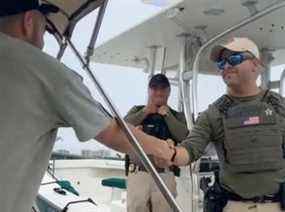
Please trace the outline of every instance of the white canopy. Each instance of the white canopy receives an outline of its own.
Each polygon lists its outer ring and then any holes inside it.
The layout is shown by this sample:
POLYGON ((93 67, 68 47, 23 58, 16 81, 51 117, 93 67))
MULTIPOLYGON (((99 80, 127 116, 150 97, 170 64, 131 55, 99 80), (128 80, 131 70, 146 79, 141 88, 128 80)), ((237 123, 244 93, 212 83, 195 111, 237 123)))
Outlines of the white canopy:
MULTIPOLYGON (((176 70, 180 57, 179 35, 185 33, 200 37, 206 40, 223 31, 227 28, 238 23, 251 15, 249 10, 246 6, 251 1, 227 0, 180 0, 177 4, 169 8, 164 9, 158 14, 131 28, 96 48, 95 54, 93 58, 95 62, 99 63, 142 68, 146 66, 143 62, 138 62, 138 59, 150 58, 150 47, 155 46, 161 47, 158 52, 156 63, 156 69, 161 70, 163 47, 167 48, 167 59, 165 67, 172 67, 176 70)), ((276 51, 274 56, 282 56, 273 61, 273 65, 277 65, 284 64, 284 57, 285 41, 284 8, 283 8, 269 15, 249 24, 241 29, 234 32, 229 36, 244 36, 249 37, 257 43, 261 50, 266 50, 276 51)), ((207 74, 216 74, 215 68, 209 60, 209 51, 204 54, 200 64, 200 72, 207 74)), ((256 6, 257 11, 261 11, 270 5, 279 2, 279 0, 258 0, 256 6)))
POLYGON ((54 5, 60 8, 60 12, 53 14, 49 15, 48 19, 53 23, 53 25, 59 33, 63 35, 68 37, 71 36, 73 29, 77 22, 94 10, 102 5, 105 1, 106 0, 44 0, 42 1, 54 5))

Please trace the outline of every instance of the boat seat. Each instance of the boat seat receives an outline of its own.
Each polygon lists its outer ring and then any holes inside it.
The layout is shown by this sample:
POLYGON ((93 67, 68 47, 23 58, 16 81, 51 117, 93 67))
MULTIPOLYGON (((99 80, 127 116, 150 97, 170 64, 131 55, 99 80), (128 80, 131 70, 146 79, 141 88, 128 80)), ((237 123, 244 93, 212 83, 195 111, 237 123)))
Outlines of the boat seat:
POLYGON ((107 179, 103 179, 101 182, 103 186, 109 187, 122 189, 126 189, 127 185, 126 184, 126 179, 122 178, 105 178, 107 179))

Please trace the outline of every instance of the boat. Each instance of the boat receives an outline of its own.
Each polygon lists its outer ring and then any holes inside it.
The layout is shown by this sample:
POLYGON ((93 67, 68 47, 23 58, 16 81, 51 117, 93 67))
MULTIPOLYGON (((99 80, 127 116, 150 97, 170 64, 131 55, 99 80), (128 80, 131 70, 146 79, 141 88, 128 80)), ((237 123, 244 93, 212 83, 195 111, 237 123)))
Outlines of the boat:
MULTIPOLYGON (((252 38, 261 48, 263 59, 266 69, 261 78, 261 87, 277 90, 284 97, 284 84, 285 72, 280 73, 277 80, 271 80, 274 68, 284 64, 285 50, 285 31, 283 22, 285 2, 281 0, 205 0, 201 1, 187 0, 170 0, 165 2, 164 6, 158 13, 94 48, 105 10, 107 6, 108 0, 62 1, 50 0, 46 2, 58 5, 62 12, 49 18, 49 29, 55 36, 61 49, 56 57, 60 60, 68 44, 73 49, 85 69, 92 62, 130 67, 135 67, 150 76, 159 72, 169 76, 172 85, 178 87, 179 102, 177 107, 185 112, 189 128, 191 128, 199 112, 199 93, 197 88, 201 76, 217 76, 215 69, 209 59, 209 52, 212 46, 233 36, 243 36, 252 38), (85 57, 81 56, 70 40, 77 22, 94 10, 98 10, 98 18, 85 57)), ((94 207, 93 211, 126 211, 126 199, 124 190, 113 181, 124 180, 124 161, 92 160, 74 160, 68 159, 55 162, 52 174, 47 172, 39 192, 38 201, 44 201, 47 205, 55 207, 52 211, 62 211, 69 202, 76 202, 83 200, 91 200, 80 204, 82 208, 71 209, 67 211, 87 212, 82 204, 94 207), (56 184, 45 184, 49 182, 60 181, 59 179, 68 179, 79 191, 80 197, 56 184), (112 187, 101 187, 102 180, 111 180, 104 184, 112 187), (67 195, 60 194, 53 189, 59 188, 59 192, 65 191, 67 195), (109 197, 104 196, 107 192, 109 197)), ((178 197, 175 201, 163 189, 163 185, 159 186, 175 211, 185 211, 198 212, 203 211, 203 192, 200 188, 200 179, 209 178, 209 184, 213 182, 213 169, 218 163, 217 158, 210 148, 210 153, 191 166, 183 168, 181 177, 177 179, 178 185, 178 197)), ((91 70, 87 68, 98 89, 102 92, 101 86, 93 76, 91 70)), ((146 160, 146 168, 152 173, 154 172, 146 160)), ((43 212, 46 210, 38 207, 34 209, 43 212)), ((144 1, 144 3, 155 3, 155 0, 151 1, 144 1)), ((141 161, 145 161, 143 154, 141 161)))

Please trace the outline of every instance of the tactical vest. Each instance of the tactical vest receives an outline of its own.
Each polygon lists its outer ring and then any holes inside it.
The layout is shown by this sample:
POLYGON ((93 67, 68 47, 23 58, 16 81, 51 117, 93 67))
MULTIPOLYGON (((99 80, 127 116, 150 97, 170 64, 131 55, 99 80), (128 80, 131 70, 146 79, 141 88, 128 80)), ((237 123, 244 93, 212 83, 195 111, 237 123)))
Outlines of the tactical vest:
POLYGON ((160 139, 166 140, 167 139, 172 138, 170 131, 167 124, 162 115, 158 114, 150 114, 144 119, 141 125, 142 125, 143 129, 142 129, 146 134, 151 135, 160 139))
POLYGON ((236 102, 227 95, 222 96, 215 104, 216 106, 222 114, 224 131, 224 138, 225 168, 236 173, 246 173, 268 171, 274 171, 285 168, 285 163, 283 150, 284 124, 284 115, 281 111, 282 106, 281 97, 269 91, 268 90, 260 101, 251 101, 239 103, 236 102))

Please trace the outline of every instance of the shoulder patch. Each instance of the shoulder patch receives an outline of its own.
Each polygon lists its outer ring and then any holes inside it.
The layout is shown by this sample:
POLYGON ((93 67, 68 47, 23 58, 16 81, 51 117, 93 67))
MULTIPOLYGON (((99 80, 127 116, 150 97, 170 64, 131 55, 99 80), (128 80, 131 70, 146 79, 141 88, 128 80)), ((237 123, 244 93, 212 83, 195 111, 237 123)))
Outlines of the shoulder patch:
POLYGON ((284 99, 281 95, 277 93, 272 91, 268 91, 263 98, 262 102, 263 101, 271 105, 273 105, 272 106, 276 112, 284 116, 285 116, 285 108, 284 99))

